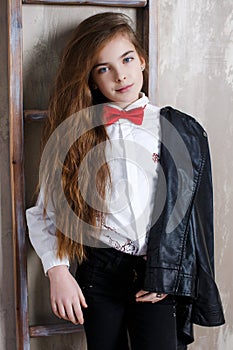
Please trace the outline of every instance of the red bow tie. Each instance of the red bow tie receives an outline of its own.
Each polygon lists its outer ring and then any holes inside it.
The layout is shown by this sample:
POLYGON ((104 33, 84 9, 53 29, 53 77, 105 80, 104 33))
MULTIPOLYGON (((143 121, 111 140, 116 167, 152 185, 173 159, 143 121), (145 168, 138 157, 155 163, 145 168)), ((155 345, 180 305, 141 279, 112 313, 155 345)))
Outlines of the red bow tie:
POLYGON ((124 110, 119 110, 115 108, 105 105, 103 109, 103 120, 105 125, 110 125, 114 123, 120 119, 121 118, 127 119, 138 125, 141 125, 143 120, 144 112, 144 108, 146 107, 140 107, 126 111, 124 110))

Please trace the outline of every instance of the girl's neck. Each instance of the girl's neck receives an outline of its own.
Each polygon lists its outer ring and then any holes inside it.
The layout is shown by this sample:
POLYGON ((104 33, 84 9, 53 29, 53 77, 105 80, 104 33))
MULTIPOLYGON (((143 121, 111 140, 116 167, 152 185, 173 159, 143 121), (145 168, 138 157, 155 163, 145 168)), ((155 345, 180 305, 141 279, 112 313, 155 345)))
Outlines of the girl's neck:
POLYGON ((146 95, 142 92, 140 92, 138 97, 139 98, 135 100, 127 103, 128 102, 122 103, 124 102, 120 103, 122 102, 117 103, 119 102, 109 101, 108 103, 113 106, 115 106, 121 109, 126 109, 136 102, 137 101, 141 99, 141 98, 145 96, 146 95))

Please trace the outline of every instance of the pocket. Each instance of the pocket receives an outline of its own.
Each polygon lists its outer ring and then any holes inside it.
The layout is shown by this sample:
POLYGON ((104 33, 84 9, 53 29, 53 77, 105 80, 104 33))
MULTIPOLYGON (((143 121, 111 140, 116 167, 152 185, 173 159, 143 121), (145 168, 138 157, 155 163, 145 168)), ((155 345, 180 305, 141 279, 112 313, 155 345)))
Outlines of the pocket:
POLYGON ((157 302, 157 304, 166 305, 176 305, 176 301, 173 295, 168 294, 165 298, 157 302))
POLYGON ((76 275, 76 279, 79 284, 81 288, 87 289, 94 288, 96 289, 98 287, 104 289, 111 287, 111 286, 114 281, 113 276, 107 271, 103 268, 99 266, 93 266, 93 265, 86 262, 80 266, 77 270, 76 275))
POLYGON ((91 286, 93 283, 93 276, 94 272, 92 267, 87 265, 86 262, 77 268, 77 269, 75 278, 82 290, 85 287, 91 286))

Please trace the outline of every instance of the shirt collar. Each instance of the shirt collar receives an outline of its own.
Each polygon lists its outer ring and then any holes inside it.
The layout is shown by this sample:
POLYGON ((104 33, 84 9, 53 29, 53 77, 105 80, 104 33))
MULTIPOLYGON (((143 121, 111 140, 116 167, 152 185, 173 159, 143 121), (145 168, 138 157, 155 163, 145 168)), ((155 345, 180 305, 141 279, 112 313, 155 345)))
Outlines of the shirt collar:
MULTIPOLYGON (((139 97, 139 99, 135 101, 131 104, 129 105, 125 108, 124 109, 126 111, 136 108, 140 107, 144 107, 149 103, 149 99, 148 98, 145 94, 146 93, 140 92, 139 97)), ((118 106, 112 102, 110 102, 106 104, 112 107, 117 109, 122 110, 122 108, 118 106)))

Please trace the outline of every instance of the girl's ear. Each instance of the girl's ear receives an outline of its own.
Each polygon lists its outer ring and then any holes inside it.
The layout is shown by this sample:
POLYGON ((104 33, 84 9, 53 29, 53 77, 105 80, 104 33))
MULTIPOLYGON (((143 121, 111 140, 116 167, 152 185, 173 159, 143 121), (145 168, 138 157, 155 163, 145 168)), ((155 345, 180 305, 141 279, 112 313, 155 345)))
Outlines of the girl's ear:
POLYGON ((145 59, 142 57, 140 57, 141 66, 141 70, 144 71, 146 63, 145 64, 145 59))

